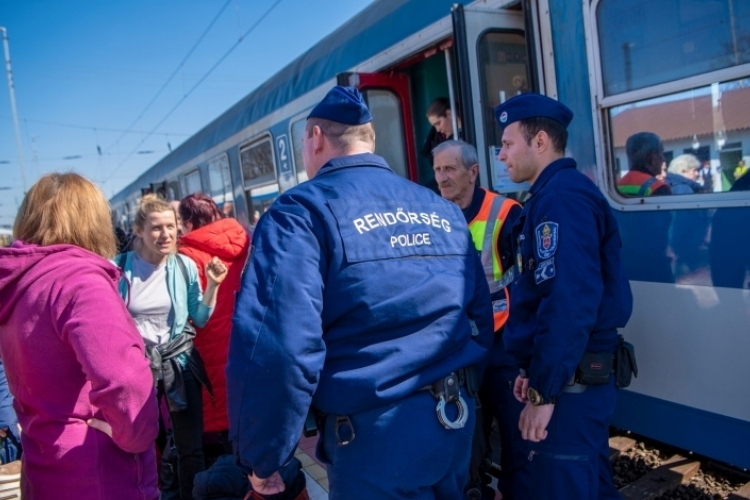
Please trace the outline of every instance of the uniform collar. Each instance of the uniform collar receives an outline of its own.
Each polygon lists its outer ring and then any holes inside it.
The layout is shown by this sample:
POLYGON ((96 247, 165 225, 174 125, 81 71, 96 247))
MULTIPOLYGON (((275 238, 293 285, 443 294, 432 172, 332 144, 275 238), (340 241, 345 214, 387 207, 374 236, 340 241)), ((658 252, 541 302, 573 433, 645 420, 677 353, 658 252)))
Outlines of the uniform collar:
POLYGON ((479 187, 478 182, 475 187, 471 203, 462 211, 468 224, 477 216, 480 210, 485 197, 485 191, 479 187))
POLYGON ((531 187, 529 191, 532 196, 544 187, 549 180, 558 172, 567 168, 574 168, 578 167, 574 159, 565 157, 554 161, 547 166, 541 173, 534 184, 531 187))
POLYGON ((392 171, 391 169, 383 158, 377 155, 369 153, 357 154, 337 157, 333 158, 323 165, 316 175, 316 177, 344 168, 363 166, 371 166, 383 168, 392 171))

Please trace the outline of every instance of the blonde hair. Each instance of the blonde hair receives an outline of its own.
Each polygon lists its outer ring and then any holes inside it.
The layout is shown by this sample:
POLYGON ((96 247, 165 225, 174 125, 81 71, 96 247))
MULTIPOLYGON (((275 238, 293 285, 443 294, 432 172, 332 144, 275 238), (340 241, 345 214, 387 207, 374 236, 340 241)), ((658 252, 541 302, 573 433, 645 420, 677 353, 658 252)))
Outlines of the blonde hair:
POLYGON ((53 173, 44 176, 33 185, 24 198, 14 223, 13 237, 26 243, 47 246, 57 244, 68 244, 78 246, 106 258, 113 258, 117 251, 117 244, 112 223, 109 203, 100 189, 86 178, 74 173, 53 173))
POLYGON ((350 125, 321 118, 312 117, 307 120, 306 127, 308 138, 312 138, 314 126, 319 126, 324 136, 327 137, 333 147, 340 152, 345 152, 359 142, 371 144, 374 150, 376 137, 372 122, 365 123, 360 125, 350 125))
POLYGON ((699 160, 692 154, 684 154, 676 157, 671 161, 668 168, 668 172, 682 175, 683 174, 691 170, 700 168, 701 165, 699 160))
POLYGON ((177 213, 172 205, 168 202, 160 198, 154 194, 146 194, 140 201, 133 225, 143 230, 148 216, 153 213, 172 212, 175 216, 175 221, 179 220, 178 219, 177 213))
MULTIPOLYGON (((143 230, 147 219, 150 214, 155 213, 170 212, 174 215, 176 225, 178 220, 177 212, 170 202, 165 201, 154 194, 147 194, 142 197, 139 203, 135 218, 133 224, 138 229, 143 230)), ((143 250, 143 243, 142 238, 136 237, 134 241, 134 248, 138 251, 143 250)), ((176 253, 176 244, 172 251, 176 253)))

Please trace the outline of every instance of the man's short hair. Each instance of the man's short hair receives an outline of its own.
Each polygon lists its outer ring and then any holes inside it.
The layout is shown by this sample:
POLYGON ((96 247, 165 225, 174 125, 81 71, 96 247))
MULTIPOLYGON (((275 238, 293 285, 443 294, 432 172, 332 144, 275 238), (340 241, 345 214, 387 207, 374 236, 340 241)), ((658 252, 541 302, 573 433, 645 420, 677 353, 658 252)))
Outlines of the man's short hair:
POLYGON ((364 142, 375 146, 375 131, 371 121, 360 125, 350 125, 320 118, 313 117, 307 120, 306 127, 308 138, 312 137, 312 131, 314 126, 319 126, 324 136, 327 137, 334 149, 341 151, 345 151, 353 146, 358 142, 364 142))
POLYGON ((476 148, 472 145, 462 140, 448 140, 441 143, 432 150, 433 159, 437 154, 452 148, 459 148, 459 155, 462 165, 465 169, 469 169, 473 165, 478 164, 478 156, 476 148))
POLYGON ((650 132, 641 132, 631 135, 626 142, 626 152, 628 159, 630 169, 648 169, 650 155, 655 152, 659 153, 662 149, 661 140, 658 135, 650 132))
POLYGON ((546 117, 533 117, 524 119, 518 121, 520 130, 526 141, 527 145, 531 146, 531 141, 539 132, 543 131, 549 136, 554 150, 559 153, 564 153, 567 145, 568 135, 567 129, 559 121, 546 117))

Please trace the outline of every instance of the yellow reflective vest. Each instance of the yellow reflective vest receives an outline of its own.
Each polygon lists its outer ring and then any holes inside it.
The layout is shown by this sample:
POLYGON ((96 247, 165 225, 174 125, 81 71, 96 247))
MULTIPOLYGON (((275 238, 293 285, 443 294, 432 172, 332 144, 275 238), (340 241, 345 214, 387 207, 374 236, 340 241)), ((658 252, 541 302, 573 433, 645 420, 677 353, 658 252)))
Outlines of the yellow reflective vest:
POLYGON ((513 200, 481 188, 485 191, 485 196, 477 216, 469 223, 469 227, 475 247, 480 254, 482 263, 492 298, 494 322, 494 331, 498 332, 507 321, 510 307, 507 286, 513 281, 515 268, 511 265, 509 270, 504 270, 498 250, 498 244, 503 224, 512 208, 519 204, 513 200))

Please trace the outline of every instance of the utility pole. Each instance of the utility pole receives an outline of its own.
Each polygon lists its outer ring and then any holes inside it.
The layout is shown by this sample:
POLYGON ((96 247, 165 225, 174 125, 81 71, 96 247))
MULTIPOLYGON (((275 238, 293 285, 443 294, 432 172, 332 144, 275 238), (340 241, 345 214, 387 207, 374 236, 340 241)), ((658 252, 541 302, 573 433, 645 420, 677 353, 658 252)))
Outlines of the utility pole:
POLYGON ((0 26, 0 31, 2 31, 6 68, 11 106, 12 115, 14 124, 15 134, 19 159, 22 178, 23 193, 25 194, 27 190, 26 178, 19 124, 15 98, 10 56, 7 32, 6 28, 0 26))
POLYGON ((37 152, 36 147, 36 139, 39 137, 36 135, 31 135, 30 139, 32 152, 34 163, 34 176, 35 182, 39 177, 39 164, 37 152))

